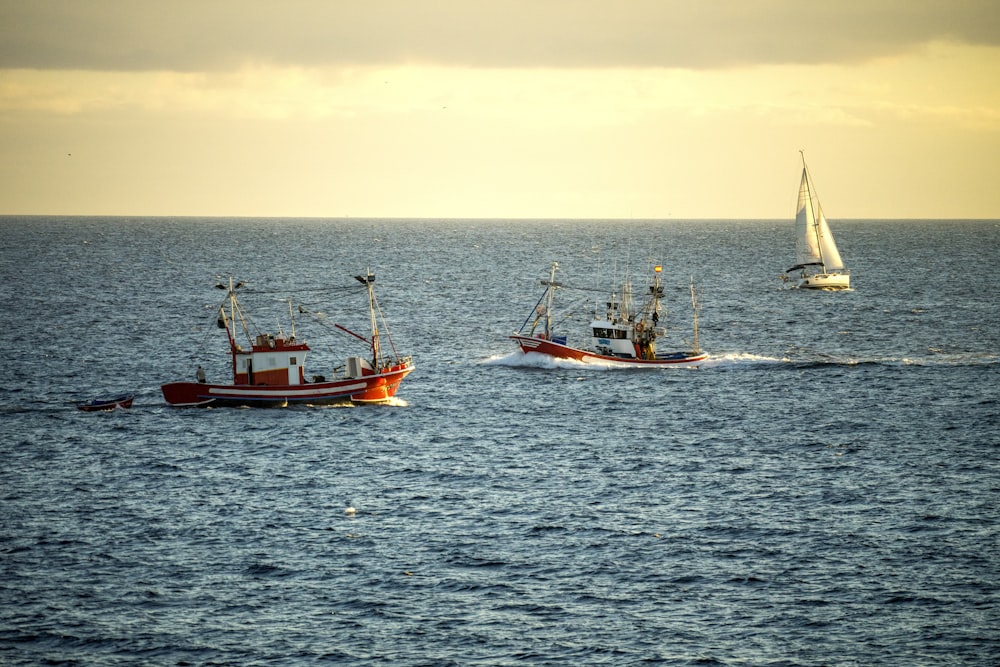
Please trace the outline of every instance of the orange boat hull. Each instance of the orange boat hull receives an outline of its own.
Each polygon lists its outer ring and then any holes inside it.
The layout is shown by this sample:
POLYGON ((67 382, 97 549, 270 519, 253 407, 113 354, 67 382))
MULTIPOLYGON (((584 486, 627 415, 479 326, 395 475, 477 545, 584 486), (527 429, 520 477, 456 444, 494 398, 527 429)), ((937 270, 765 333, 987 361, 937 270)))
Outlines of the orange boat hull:
POLYGON ((222 385, 192 382, 173 382, 162 385, 161 390, 167 403, 179 407, 284 407, 290 405, 325 405, 351 403, 376 403, 388 401, 394 396, 403 378, 413 370, 412 364, 401 364, 374 374, 334 381, 288 385, 222 385))

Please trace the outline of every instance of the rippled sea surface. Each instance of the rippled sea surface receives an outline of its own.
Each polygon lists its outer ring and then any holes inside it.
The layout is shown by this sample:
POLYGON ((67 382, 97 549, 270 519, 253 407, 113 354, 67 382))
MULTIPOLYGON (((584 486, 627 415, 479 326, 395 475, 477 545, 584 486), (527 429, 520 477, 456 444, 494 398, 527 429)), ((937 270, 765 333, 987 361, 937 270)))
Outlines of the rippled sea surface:
MULTIPOLYGON (((795 260, 791 221, 469 221, 27 218, 0 217, 3 355, 0 377, 0 662, 5 665, 625 665, 996 665, 1000 659, 1000 294, 1000 222, 832 221, 855 290, 825 294, 787 289, 777 276, 795 260), (218 381, 229 373, 224 333, 215 328, 216 279, 232 275, 260 291, 249 307, 265 328, 289 327, 287 296, 354 330, 365 327, 364 296, 352 277, 371 266, 396 348, 417 363, 393 405, 272 410, 169 408, 158 393, 161 382, 192 378, 199 363, 218 381), (701 298, 700 343, 712 356, 701 369, 628 370, 549 363, 518 353, 507 337, 528 316, 551 260, 567 282, 606 286, 628 264, 639 275, 654 261, 665 266, 672 347, 684 348, 691 336, 690 281, 701 298), (129 391, 137 393, 132 410, 80 413, 75 403, 129 391), (340 289, 330 304, 303 289, 340 289)), ((325 373, 358 348, 301 315, 296 332, 313 346, 306 372, 325 373)))

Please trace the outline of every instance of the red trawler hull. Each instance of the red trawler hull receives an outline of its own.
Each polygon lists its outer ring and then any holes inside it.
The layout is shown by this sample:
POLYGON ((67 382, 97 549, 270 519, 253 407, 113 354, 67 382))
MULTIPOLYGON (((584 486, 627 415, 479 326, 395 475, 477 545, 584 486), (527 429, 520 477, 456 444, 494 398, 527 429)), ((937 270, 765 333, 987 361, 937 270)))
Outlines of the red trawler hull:
POLYGON ((680 352, 651 359, 640 359, 632 357, 620 357, 601 354, 569 346, 543 338, 537 338, 515 334, 509 337, 515 341, 524 353, 537 353, 560 359, 574 360, 585 363, 613 363, 619 365, 640 367, 695 366, 709 358, 707 353, 698 353, 680 352))
POLYGON ((394 396, 403 378, 413 370, 413 364, 402 364, 374 374, 334 381, 289 385, 226 385, 192 382, 173 382, 160 386, 164 397, 168 404, 178 407, 283 407, 291 405, 328 405, 352 403, 377 403, 386 402, 394 396))

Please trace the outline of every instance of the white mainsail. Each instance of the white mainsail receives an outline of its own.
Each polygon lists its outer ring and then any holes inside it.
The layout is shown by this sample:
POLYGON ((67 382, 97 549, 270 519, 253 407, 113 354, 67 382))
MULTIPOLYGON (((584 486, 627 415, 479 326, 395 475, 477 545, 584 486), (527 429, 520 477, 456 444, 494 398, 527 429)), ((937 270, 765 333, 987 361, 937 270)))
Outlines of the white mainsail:
POLYGON ((828 225, 803 160, 803 169, 799 192, 796 216, 796 237, 797 261, 798 265, 821 264, 824 272, 844 269, 843 261, 828 225))

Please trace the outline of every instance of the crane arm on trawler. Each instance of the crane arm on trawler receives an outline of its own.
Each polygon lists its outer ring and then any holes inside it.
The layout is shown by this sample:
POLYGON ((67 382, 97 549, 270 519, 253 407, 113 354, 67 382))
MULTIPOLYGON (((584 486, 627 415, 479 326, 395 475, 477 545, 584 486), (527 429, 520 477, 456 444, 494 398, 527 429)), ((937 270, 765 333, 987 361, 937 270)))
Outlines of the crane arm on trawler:
POLYGON ((341 325, 334 322, 335 327, 366 343, 370 343, 370 340, 361 335, 356 333, 341 325))

